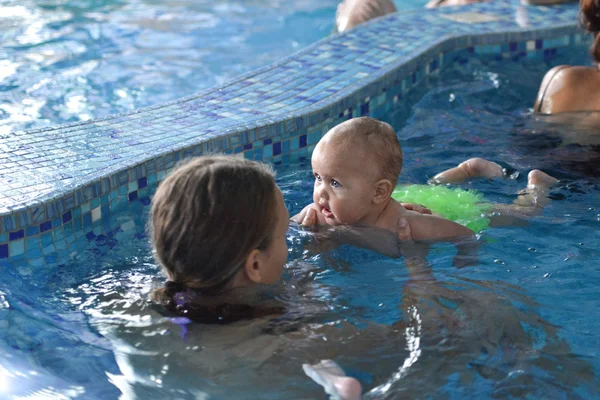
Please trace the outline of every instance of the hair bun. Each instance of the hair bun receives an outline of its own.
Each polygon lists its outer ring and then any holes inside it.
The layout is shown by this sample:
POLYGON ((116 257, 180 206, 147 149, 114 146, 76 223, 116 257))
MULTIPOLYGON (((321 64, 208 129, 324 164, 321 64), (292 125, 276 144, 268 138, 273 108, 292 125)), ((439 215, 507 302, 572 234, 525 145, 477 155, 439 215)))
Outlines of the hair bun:
POLYGON ((173 294, 184 291, 186 290, 186 286, 182 283, 180 282, 176 282, 169 280, 165 283, 165 288, 167 292, 173 294))

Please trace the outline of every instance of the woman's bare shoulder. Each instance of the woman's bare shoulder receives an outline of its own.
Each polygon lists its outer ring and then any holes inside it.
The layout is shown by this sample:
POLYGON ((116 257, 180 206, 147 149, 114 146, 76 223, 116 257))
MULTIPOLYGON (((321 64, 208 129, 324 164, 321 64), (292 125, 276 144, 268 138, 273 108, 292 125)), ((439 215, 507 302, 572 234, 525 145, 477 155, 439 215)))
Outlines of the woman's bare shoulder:
POLYGON ((596 109, 599 104, 596 87, 600 87, 600 72, 597 68, 580 66, 559 65, 548 71, 544 77, 537 96, 534 111, 545 113, 554 113, 566 111, 572 111, 596 109))

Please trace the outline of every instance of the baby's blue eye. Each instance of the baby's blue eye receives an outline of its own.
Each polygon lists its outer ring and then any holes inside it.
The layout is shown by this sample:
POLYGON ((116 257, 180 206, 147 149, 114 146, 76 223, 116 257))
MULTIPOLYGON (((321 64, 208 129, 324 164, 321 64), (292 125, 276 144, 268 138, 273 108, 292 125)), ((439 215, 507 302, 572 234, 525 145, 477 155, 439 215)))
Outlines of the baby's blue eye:
POLYGON ((341 185, 338 181, 334 180, 331 181, 331 186, 335 188, 341 187, 341 185))
POLYGON ((315 173, 314 176, 316 180, 320 182, 321 180, 321 179, 320 175, 315 173))

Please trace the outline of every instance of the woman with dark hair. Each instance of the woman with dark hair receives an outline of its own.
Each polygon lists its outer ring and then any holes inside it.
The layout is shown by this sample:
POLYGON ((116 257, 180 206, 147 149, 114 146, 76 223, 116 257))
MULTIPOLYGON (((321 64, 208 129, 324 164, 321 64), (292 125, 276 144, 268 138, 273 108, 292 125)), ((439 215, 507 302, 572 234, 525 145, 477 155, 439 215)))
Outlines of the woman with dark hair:
POLYGON ((600 61, 600 0, 580 0, 580 17, 583 27, 595 36, 591 51, 596 65, 592 67, 561 65, 553 68, 546 73, 539 90, 534 107, 534 111, 547 114, 572 111, 600 111, 600 71, 598 65, 600 61))

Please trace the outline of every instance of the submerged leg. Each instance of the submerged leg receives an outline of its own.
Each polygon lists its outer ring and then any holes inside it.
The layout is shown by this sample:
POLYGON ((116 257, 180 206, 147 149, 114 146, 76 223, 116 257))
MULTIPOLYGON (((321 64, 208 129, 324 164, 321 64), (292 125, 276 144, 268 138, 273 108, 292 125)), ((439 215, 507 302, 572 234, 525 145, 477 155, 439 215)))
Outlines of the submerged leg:
POLYGON ((549 200, 547 196, 550 187, 559 180, 541 171, 536 169, 531 171, 528 176, 528 181, 527 188, 523 190, 519 193, 519 197, 515 200, 515 204, 519 206, 528 207, 536 206, 541 207, 545 206, 549 200))
POLYGON ((526 226, 528 218, 538 214, 542 209, 550 200, 547 195, 550 187, 559 180, 539 170, 532 170, 528 176, 528 183, 527 188, 522 190, 513 204, 496 204, 494 208, 496 213, 490 217, 490 226, 498 227, 499 226, 526 226))
POLYGON ((455 167, 442 172, 436 175, 431 181, 434 183, 458 183, 470 178, 483 177, 491 178, 502 177, 504 176, 503 168, 499 165, 493 162, 480 158, 471 158, 455 167))
POLYGON ((332 360, 323 360, 317 364, 312 365, 308 364, 303 364, 303 369, 306 374, 317 383, 322 386, 332 399, 347 400, 359 400, 361 397, 362 388, 360 384, 356 379, 346 376, 342 369, 332 360))

